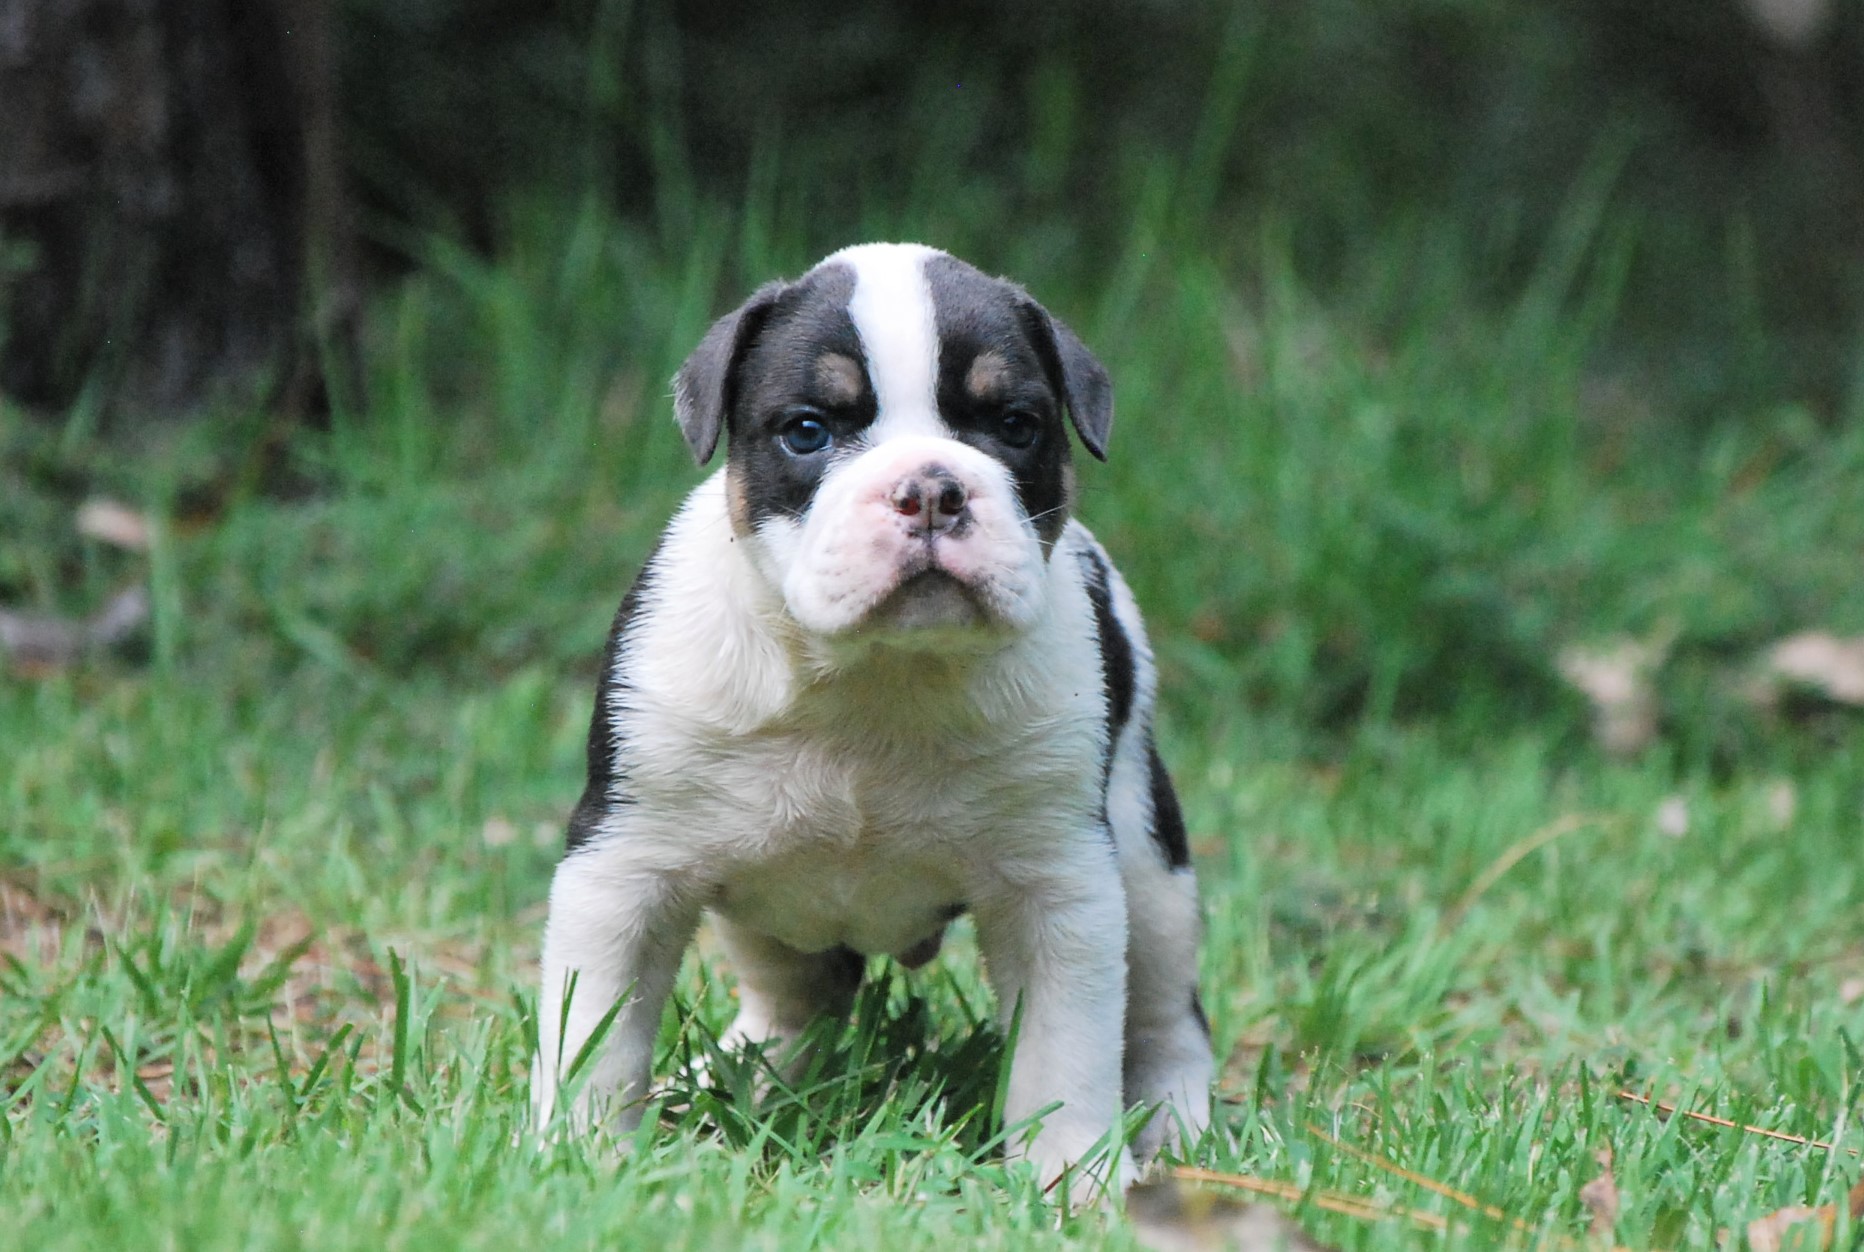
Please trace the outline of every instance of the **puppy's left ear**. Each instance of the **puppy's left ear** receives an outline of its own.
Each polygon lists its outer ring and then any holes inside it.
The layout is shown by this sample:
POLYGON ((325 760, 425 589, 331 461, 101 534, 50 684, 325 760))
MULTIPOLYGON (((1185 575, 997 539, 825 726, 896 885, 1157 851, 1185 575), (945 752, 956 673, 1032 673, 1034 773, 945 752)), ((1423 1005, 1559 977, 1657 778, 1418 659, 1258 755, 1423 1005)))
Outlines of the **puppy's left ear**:
POLYGON ((715 322, 673 378, 676 419, 697 464, 704 466, 712 457, 735 396, 737 367, 788 284, 778 281, 761 286, 742 306, 715 322))
POLYGON ((1052 367, 1058 375, 1073 424, 1084 446, 1097 459, 1105 462, 1114 406, 1112 384, 1106 369, 1067 325, 1030 299, 1028 313, 1040 332, 1038 343, 1046 336, 1047 346, 1054 354, 1052 367))

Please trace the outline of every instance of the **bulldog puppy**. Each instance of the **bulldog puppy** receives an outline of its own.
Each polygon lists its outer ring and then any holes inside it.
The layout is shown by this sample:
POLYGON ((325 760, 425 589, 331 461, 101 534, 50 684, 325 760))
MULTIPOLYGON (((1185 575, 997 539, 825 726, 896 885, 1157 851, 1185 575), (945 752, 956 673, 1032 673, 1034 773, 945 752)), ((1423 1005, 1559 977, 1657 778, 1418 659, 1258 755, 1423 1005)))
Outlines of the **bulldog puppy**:
POLYGON ((1094 1158, 1127 1108, 1157 1107, 1134 1147, 1140 1158, 1207 1126, 1213 1054, 1196 984, 1201 917, 1179 804, 1154 742, 1155 666, 1132 595, 1088 530, 1069 517, 1075 488, 1068 427, 1103 460, 1114 407, 1107 373, 1075 335, 1020 288, 928 247, 872 244, 837 252, 796 281, 770 283, 713 326, 675 378, 675 416, 700 465, 727 436, 727 463, 688 497, 622 602, 607 643, 588 743, 588 777, 550 893, 533 1088, 536 1125, 549 1126, 564 1075, 602 1021, 613 1023, 574 1086, 571 1122, 625 1132, 639 1123, 662 1006, 703 912, 710 914, 738 978, 741 1007, 728 1041, 771 1044, 849 1006, 868 955, 886 954, 914 967, 935 955, 947 924, 969 912, 1005 1024, 1018 1023, 1004 1116, 1012 1127, 1058 1105, 1010 1146, 1050 1180, 1079 1162, 1099 1181, 1126 1182, 1133 1154, 1094 1158))

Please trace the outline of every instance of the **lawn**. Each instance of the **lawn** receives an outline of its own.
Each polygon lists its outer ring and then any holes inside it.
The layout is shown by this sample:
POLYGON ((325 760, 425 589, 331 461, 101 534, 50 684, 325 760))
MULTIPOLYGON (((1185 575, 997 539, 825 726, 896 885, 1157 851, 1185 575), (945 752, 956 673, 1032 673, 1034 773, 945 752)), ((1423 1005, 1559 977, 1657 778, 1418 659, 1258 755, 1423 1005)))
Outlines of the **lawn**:
MULTIPOLYGON (((1744 694, 1761 650, 1791 630, 1864 630, 1864 387, 1834 416, 1774 397, 1686 415, 1660 368, 1604 350, 1627 243, 1582 187, 1543 259, 1500 300, 1480 294, 1453 236, 1396 229, 1356 252, 1330 283, 1299 278, 1289 229, 1268 218, 1196 239, 1142 186, 1128 239, 1096 260, 935 215, 873 222, 873 234, 920 233, 1024 281, 1103 353, 1119 388, 1112 463, 1085 466, 1082 508, 1147 607, 1164 668, 1164 747, 1183 789, 1209 924, 1202 980, 1222 1063, 1222 1121, 1188 1163, 1271 1187, 1310 1233, 1336 1248, 1590 1246, 1582 1187, 1608 1172, 1617 1192, 1611 1243, 1633 1248, 1703 1247, 1782 1207, 1839 1202, 1855 1181, 1864 996, 1864 741, 1852 712, 1810 699, 1757 708, 1744 694), (1666 639, 1656 739, 1624 758, 1592 744, 1585 701, 1559 678, 1560 649, 1623 636, 1666 639), (1632 1095, 1733 1121, 1735 1128, 1662 1112, 1632 1095)), ((760 280, 813 259, 806 233, 719 215, 673 233, 561 206, 518 215, 496 261, 422 240, 418 268, 374 312, 366 401, 339 404, 327 429, 277 433, 239 410, 106 443, 81 413, 54 425, 0 409, 0 574, 46 610, 89 611, 122 582, 148 579, 153 617, 138 647, 0 681, 0 1199, 13 1247, 1135 1247, 1131 1229, 1103 1209, 1065 1218, 995 1151, 996 1036, 967 932, 912 977, 877 961, 854 1023, 824 1038, 825 1061, 799 1089, 757 1096, 749 1067, 716 1056, 706 1083, 689 1071, 730 1016, 729 971, 693 956, 663 1028, 665 1102, 631 1149, 522 1146, 542 902, 579 772, 604 625, 660 523, 697 476, 671 423, 663 382, 714 315, 760 280), (146 554, 72 537, 71 506, 86 494, 122 499, 155 520, 146 554)))

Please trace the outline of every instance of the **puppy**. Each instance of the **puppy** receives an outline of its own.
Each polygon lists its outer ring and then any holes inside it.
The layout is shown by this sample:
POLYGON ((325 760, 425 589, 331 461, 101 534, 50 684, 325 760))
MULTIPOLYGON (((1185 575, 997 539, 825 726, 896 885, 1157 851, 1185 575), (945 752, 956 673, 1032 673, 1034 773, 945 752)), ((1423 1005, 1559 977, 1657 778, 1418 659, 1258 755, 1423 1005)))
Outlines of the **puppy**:
MULTIPOLYGON (((621 604, 606 645, 588 746, 588 778, 550 891, 533 1092, 537 1125, 549 1124, 564 1074, 606 1017, 613 1022, 574 1090, 571 1121, 625 1132, 639 1122, 662 1005, 702 914, 709 912, 739 980, 740 1009, 727 1042, 793 1040, 816 1015, 845 1013, 871 953, 915 966, 933 957, 949 922, 970 912, 1004 1022, 1019 1021, 1004 1114, 1009 1125, 1041 1120, 1010 1147, 1050 1179, 1095 1157, 1128 1107, 1158 1107, 1134 1146, 1140 1157, 1207 1126, 1213 1054, 1195 983, 1201 920, 1180 808, 1153 739, 1154 663, 1132 596, 1089 531, 1069 517, 1075 486, 1068 429, 1104 460, 1113 409, 1108 375, 1075 335, 1018 287, 927 247, 874 244, 837 252, 796 281, 771 283, 713 326, 675 378, 675 417, 700 465, 727 436, 727 464, 690 494, 621 604)), ((1132 1154, 1111 1159, 1117 1184, 1132 1176, 1132 1154)))

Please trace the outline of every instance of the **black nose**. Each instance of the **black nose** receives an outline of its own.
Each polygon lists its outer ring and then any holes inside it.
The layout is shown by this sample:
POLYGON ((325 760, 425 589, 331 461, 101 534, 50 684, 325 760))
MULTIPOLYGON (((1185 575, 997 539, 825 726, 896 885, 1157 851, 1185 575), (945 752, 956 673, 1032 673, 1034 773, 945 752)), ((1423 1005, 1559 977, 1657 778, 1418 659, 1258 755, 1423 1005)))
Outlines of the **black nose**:
POLYGON ((916 528, 932 533, 942 533, 952 529, 968 516, 968 494, 963 484, 942 466, 929 465, 904 477, 896 486, 891 497, 892 506, 901 516, 915 520, 916 528))

